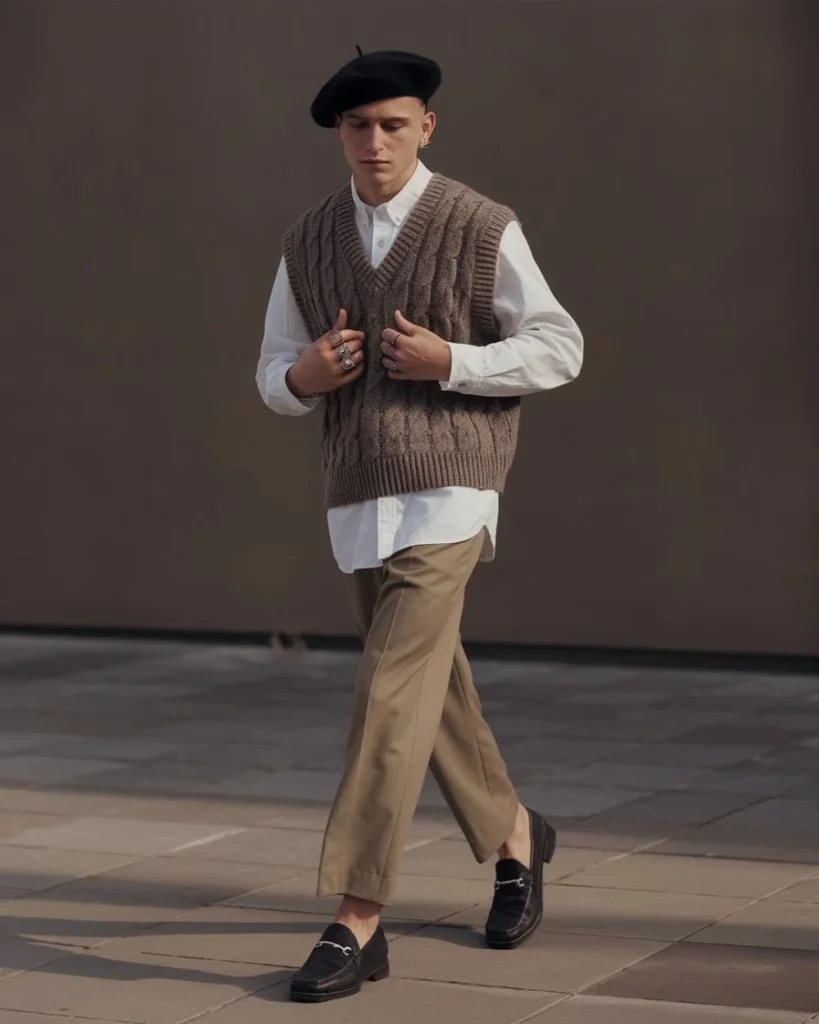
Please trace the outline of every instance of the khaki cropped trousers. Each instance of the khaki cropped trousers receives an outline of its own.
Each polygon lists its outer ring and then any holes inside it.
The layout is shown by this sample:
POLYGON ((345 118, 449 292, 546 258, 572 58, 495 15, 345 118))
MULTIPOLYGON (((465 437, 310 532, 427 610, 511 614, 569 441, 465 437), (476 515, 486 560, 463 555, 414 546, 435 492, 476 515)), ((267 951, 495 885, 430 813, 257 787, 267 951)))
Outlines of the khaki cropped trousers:
POLYGON ((429 766, 478 862, 485 862, 513 832, 518 801, 493 734, 484 719, 459 634, 465 588, 479 558, 483 534, 469 540, 448 545, 421 545, 402 550, 378 568, 357 571, 347 578, 364 644, 347 743, 344 770, 325 832, 318 881, 318 895, 347 894, 386 905, 392 901, 403 849, 429 766))

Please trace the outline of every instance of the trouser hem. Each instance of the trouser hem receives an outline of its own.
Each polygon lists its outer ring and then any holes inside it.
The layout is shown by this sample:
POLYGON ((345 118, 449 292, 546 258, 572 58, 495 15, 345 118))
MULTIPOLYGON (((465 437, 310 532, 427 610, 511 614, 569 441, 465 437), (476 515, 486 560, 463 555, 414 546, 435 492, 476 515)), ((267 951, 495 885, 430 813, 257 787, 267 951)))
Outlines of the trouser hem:
POLYGON ((374 874, 353 869, 320 870, 317 886, 317 896, 347 895, 385 905, 391 905, 397 880, 395 877, 374 874))
POLYGON ((514 830, 519 802, 516 796, 508 812, 508 819, 498 826, 496 832, 488 834, 487 838, 482 843, 465 833, 465 836, 477 863, 482 864, 491 858, 509 838, 514 830))

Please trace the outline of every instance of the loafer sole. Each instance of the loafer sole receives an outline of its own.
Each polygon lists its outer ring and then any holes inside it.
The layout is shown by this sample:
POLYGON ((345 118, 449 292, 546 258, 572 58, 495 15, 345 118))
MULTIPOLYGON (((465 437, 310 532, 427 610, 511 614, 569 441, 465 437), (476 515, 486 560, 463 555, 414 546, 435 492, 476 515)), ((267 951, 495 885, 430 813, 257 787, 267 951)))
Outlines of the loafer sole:
MULTIPOLYGON (((359 994, 364 983, 360 983, 345 990, 323 992, 306 988, 290 987, 290 1000, 295 1002, 312 1003, 322 1003, 359 994)), ((373 982, 382 980, 388 977, 390 972, 390 967, 388 962, 365 979, 373 982)))
POLYGON ((513 939, 505 937, 499 937, 495 938, 491 933, 486 932, 486 941, 489 948, 501 950, 511 950, 517 948, 533 934, 541 924, 543 916, 542 912, 528 929, 519 936, 513 939))

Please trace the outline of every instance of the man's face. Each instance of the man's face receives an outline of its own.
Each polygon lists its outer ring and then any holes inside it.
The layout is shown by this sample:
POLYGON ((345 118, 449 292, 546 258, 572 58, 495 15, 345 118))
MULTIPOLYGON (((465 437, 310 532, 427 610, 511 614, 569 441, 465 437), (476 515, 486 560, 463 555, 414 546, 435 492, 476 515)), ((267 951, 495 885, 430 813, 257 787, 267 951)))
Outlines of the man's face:
POLYGON ((376 102, 346 112, 340 117, 337 127, 347 161, 357 179, 369 179, 382 185, 404 178, 415 165, 419 144, 424 137, 428 138, 434 128, 435 120, 434 114, 426 112, 423 103, 415 97, 403 97, 376 102))

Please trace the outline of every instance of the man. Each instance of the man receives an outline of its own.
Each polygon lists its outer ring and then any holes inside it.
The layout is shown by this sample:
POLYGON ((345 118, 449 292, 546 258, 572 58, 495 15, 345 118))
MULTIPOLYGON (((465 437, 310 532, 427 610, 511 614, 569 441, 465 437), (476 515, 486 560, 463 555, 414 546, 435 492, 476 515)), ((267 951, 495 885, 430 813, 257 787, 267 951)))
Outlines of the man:
POLYGON ((499 501, 517 441, 520 396, 560 386, 576 377, 582 362, 582 335, 546 285, 512 211, 423 166, 417 152, 429 144, 437 119, 426 106, 442 80, 437 63, 413 54, 393 51, 361 55, 360 50, 318 93, 310 112, 318 125, 337 130, 353 182, 313 207, 288 230, 267 313, 256 384, 270 409, 298 416, 324 402, 323 449, 329 528, 334 555, 348 583, 364 644, 342 780, 326 827, 317 894, 343 896, 337 915, 291 983, 292 999, 317 1002, 357 993, 365 981, 389 974, 387 943, 379 923, 381 908, 392 900, 403 846, 429 765, 479 863, 497 853, 495 895, 485 931, 490 947, 512 949, 530 935, 541 921, 543 868, 555 849, 555 832, 540 816, 520 804, 480 705, 458 634, 465 588, 476 562, 493 558, 499 501))

